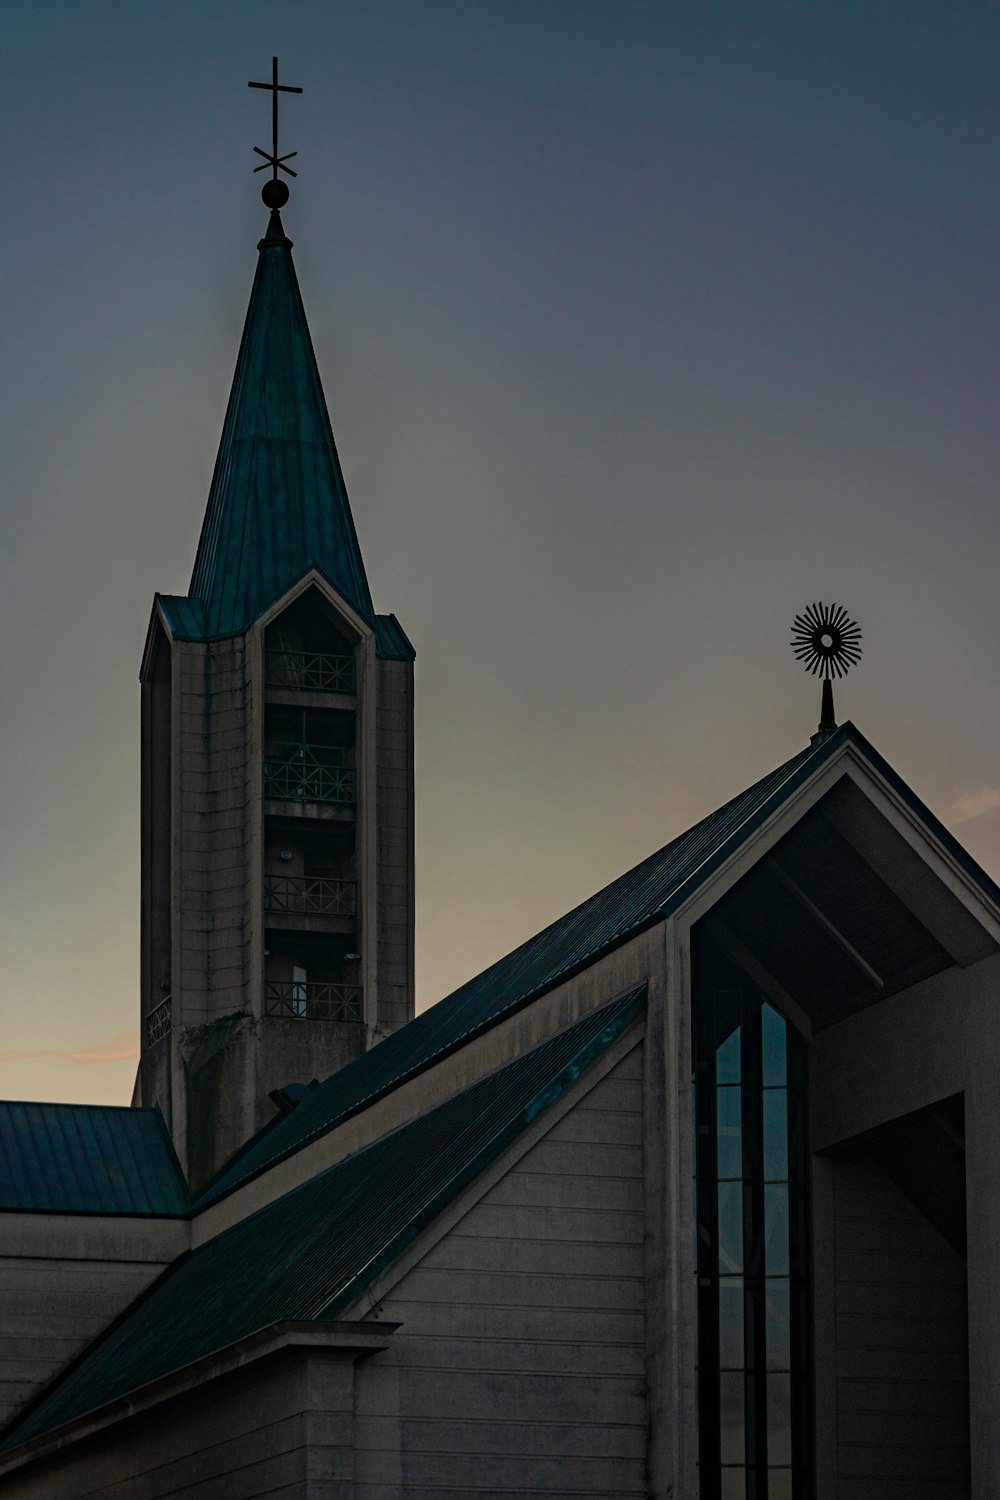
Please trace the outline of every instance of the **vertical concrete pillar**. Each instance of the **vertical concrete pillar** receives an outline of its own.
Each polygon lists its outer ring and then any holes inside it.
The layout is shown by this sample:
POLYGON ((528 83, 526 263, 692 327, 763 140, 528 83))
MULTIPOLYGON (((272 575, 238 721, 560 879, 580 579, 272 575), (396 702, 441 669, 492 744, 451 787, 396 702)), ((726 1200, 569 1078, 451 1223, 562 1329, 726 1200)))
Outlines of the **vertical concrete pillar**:
POLYGON ((968 1289, 972 1500, 993 1500, 1000 1492, 1000 1242, 1000 1029, 983 1027, 969 1060, 970 1072, 965 1098, 968 1247, 968 1289))
POLYGON ((647 1027, 644 1054, 644 1153, 646 1228, 645 1251, 648 1433, 647 1448, 647 1490, 651 1500, 678 1500, 696 1493, 697 1425, 695 1381, 696 1315, 692 1243, 690 973, 687 932, 668 922, 663 927, 659 962, 652 960, 648 974, 647 1027))
POLYGON ((354 1500, 354 1374, 357 1351, 312 1351, 306 1357, 304 1414, 306 1423, 307 1466, 305 1500, 354 1500))

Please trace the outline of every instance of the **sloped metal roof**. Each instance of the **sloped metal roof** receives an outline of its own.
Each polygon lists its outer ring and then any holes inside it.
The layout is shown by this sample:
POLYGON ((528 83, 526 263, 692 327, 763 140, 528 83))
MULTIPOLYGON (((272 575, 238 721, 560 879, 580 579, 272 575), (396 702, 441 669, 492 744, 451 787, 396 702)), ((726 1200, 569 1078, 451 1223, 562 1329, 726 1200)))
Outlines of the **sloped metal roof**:
POLYGON ((312 1090, 300 1106, 253 1138, 206 1190, 197 1206, 204 1206, 307 1143, 479 1031, 489 1027, 571 973, 669 913, 810 773, 830 755, 835 740, 809 747, 647 859, 312 1090))
POLYGON ((324 574, 362 617, 373 623, 374 610, 291 255, 291 242, 285 235, 278 212, 273 209, 265 238, 258 243, 259 257, 189 593, 200 614, 199 639, 216 639, 241 632, 312 566, 324 574))
POLYGON ((157 1109, 0 1101, 0 1211, 43 1211, 65 1213, 145 1215, 183 1215, 188 1207, 186 1188, 167 1129, 157 1109))
POLYGON ((376 655, 384 659, 414 660, 416 653, 405 632, 394 614, 375 616, 376 655))
POLYGON ((157 594, 156 598, 162 610, 173 639, 188 641, 203 641, 207 639, 200 603, 185 596, 157 594))
POLYGON ((0 1447, 4 1452, 277 1322, 334 1320, 350 1307, 388 1264, 533 1121, 552 1105, 642 1014, 646 992, 642 986, 583 1019, 426 1114, 374 1142, 182 1258, 9 1429, 0 1447))
POLYGON ((305 1101, 290 1114, 271 1123, 242 1149, 209 1185, 196 1206, 204 1207, 308 1143, 477 1034, 500 1021, 573 973, 677 909, 810 777, 849 742, 863 755, 994 904, 1000 906, 1000 889, 849 721, 828 736, 809 746, 648 858, 313 1089, 305 1101))

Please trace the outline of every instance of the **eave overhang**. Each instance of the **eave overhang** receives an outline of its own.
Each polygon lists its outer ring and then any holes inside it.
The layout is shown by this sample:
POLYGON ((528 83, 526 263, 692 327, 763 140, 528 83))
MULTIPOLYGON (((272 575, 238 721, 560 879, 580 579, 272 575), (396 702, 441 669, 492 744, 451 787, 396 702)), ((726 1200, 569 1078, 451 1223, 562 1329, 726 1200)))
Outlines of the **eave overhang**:
POLYGON ((682 933, 719 943, 804 1030, 821 1029, 950 967, 973 964, 1000 950, 1000 891, 947 830, 852 726, 845 726, 823 765, 794 791, 673 915, 682 933))

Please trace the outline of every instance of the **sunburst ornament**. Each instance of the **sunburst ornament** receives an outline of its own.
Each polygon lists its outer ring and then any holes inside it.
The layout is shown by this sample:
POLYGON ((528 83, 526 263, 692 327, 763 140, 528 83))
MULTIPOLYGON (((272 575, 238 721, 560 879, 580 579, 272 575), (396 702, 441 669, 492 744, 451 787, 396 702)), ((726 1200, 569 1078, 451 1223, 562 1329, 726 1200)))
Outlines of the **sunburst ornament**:
POLYGON ((843 677, 861 658, 861 631, 843 606, 832 604, 828 606, 821 603, 809 605, 804 612, 795 617, 792 628, 792 649, 807 671, 822 678, 843 677))
POLYGON ((862 631, 843 606, 819 602, 810 605, 793 620, 791 648, 806 671, 823 679, 822 710, 817 738, 830 733, 837 727, 833 709, 832 678, 842 678, 861 658, 862 631))

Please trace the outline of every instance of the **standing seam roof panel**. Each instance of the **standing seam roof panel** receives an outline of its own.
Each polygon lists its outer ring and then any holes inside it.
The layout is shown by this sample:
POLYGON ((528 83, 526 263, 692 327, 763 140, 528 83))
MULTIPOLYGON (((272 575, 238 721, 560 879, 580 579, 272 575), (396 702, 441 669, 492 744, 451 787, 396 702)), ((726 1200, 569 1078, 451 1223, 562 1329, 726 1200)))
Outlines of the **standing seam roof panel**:
POLYGON ((0 1211, 22 1211, 99 1214, 183 1215, 188 1209, 187 1192, 169 1135, 158 1110, 111 1106, 90 1106, 0 1101, 0 1211))
POLYGON ((372 1280, 530 1125, 587 1071, 642 1015, 646 991, 641 986, 579 1021, 422 1116, 403 1125, 230 1228, 174 1264, 8 1432, 0 1448, 7 1450, 278 1322, 336 1319, 355 1303, 372 1280))
POLYGON ((363 618, 374 623, 374 610, 287 238, 275 210, 266 235, 259 245, 259 258, 190 589, 191 599, 200 603, 205 638, 213 639, 242 632, 310 566, 319 569, 363 618))

